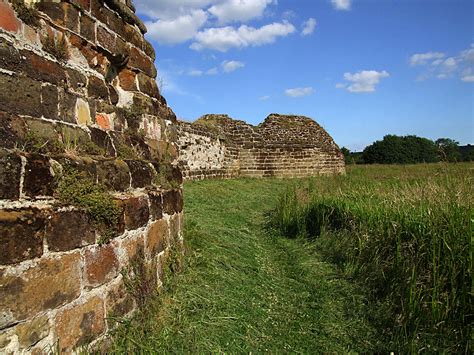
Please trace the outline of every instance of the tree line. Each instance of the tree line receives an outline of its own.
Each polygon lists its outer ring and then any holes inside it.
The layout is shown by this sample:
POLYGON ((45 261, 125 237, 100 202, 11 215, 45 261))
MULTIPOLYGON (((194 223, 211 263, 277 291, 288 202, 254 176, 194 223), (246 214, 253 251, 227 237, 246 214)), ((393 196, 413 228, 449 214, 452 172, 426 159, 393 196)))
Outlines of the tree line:
POLYGON ((366 147, 363 152, 352 152, 348 149, 344 147, 341 149, 345 157, 346 164, 405 164, 428 163, 443 161, 449 162, 474 161, 474 145, 459 146, 458 142, 449 138, 440 138, 435 141, 413 135, 403 136, 391 135, 387 135, 381 140, 379 140, 366 147))

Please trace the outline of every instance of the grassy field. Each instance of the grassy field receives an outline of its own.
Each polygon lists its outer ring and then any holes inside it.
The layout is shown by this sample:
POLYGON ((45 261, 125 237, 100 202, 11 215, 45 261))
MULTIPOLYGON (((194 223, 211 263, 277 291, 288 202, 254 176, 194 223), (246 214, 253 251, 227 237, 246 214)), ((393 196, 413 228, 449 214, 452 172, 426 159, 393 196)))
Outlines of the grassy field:
POLYGON ((433 165, 410 167, 350 167, 346 177, 318 178, 301 180, 249 179, 191 182, 185 184, 186 252, 184 271, 165 282, 165 290, 131 320, 123 323, 112 336, 112 350, 118 352, 332 352, 354 352, 437 350, 466 351, 472 317, 471 294, 472 280, 472 187, 473 165, 433 165))

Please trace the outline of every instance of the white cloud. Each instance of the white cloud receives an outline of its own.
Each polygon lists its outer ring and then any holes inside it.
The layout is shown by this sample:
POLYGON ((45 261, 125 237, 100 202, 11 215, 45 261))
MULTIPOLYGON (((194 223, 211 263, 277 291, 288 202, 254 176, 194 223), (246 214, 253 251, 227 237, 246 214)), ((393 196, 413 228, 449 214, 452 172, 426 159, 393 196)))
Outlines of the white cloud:
POLYGON ((172 44, 181 43, 191 39, 195 36, 197 32, 205 23, 208 17, 207 13, 201 10, 194 10, 189 14, 180 16, 174 19, 166 20, 161 19, 154 22, 147 22, 146 25, 148 29, 148 36, 156 40, 161 43, 172 44))
POLYGON ((265 101, 271 98, 270 97, 269 95, 268 95, 263 96, 259 97, 259 101, 265 101))
POLYGON ((331 0, 331 2, 333 6, 336 10, 350 10, 352 0, 331 0))
POLYGON ((343 83, 337 83, 335 86, 335 88, 340 89, 346 88, 348 85, 343 83))
POLYGON ((206 71, 206 75, 217 75, 218 73, 218 68, 214 67, 215 68, 212 68, 206 71))
POLYGON ((317 22, 314 18, 309 18, 308 20, 303 23, 303 29, 301 33, 304 36, 312 34, 316 28, 317 22))
POLYGON ((299 97, 307 96, 312 94, 316 91, 312 88, 314 87, 302 87, 298 88, 293 88, 285 90, 285 94, 290 97, 296 98, 299 97))
POLYGON ((181 16, 189 15, 191 13, 196 10, 204 10, 209 6, 223 1, 221 0, 146 0, 135 0, 134 3, 137 9, 138 14, 144 15, 153 20, 173 20, 181 16))
POLYGON ((344 79, 351 83, 346 86, 346 88, 349 92, 356 93, 368 93, 375 92, 375 88, 377 84, 379 84, 380 80, 384 78, 389 77, 389 73, 385 71, 380 72, 372 70, 368 71, 364 70, 365 71, 360 71, 354 74, 348 72, 344 74, 344 79))
POLYGON ((245 22, 262 16, 267 6, 273 3, 273 0, 227 0, 214 5, 208 9, 208 12, 217 17, 220 24, 225 24, 238 21, 241 22, 245 22))
POLYGON ((193 69, 189 71, 188 74, 188 75, 193 76, 201 76, 203 75, 203 71, 199 70, 193 69))
POLYGON ((244 63, 237 61, 232 60, 228 61, 226 60, 221 63, 221 65, 223 72, 228 73, 232 72, 240 68, 242 68, 246 65, 244 63))
POLYGON ((216 50, 224 52, 232 48, 243 48, 251 46, 259 46, 275 42, 277 37, 284 37, 294 32, 296 28, 290 23, 285 21, 281 23, 274 23, 258 28, 243 25, 236 29, 230 26, 219 28, 209 28, 198 33, 195 37, 195 42, 191 44, 190 48, 196 50, 201 50, 205 48, 216 50))
POLYGON ((436 60, 436 62, 441 59, 445 57, 445 54, 440 52, 429 52, 427 53, 415 54, 410 57, 409 61, 411 66, 424 65, 428 63, 430 61, 436 60))
POLYGON ((474 82, 474 75, 466 75, 462 77, 461 76, 461 80, 464 82, 474 82))

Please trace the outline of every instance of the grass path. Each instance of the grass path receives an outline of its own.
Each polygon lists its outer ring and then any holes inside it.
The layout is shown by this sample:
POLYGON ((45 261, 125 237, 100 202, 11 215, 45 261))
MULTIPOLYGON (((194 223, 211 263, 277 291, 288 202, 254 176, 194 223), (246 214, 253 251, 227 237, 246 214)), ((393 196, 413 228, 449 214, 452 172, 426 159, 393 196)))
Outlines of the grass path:
POLYGON ((322 262, 311 246, 299 240, 291 240, 272 235, 264 229, 266 212, 273 207, 280 192, 293 182, 269 179, 261 180, 240 179, 229 181, 204 181, 185 184, 185 200, 187 256, 185 270, 170 282, 165 293, 127 326, 121 328, 115 338, 116 351, 203 352, 323 352, 369 351, 376 347, 376 333, 365 318, 366 311, 363 300, 355 286, 340 278, 332 265, 322 262))

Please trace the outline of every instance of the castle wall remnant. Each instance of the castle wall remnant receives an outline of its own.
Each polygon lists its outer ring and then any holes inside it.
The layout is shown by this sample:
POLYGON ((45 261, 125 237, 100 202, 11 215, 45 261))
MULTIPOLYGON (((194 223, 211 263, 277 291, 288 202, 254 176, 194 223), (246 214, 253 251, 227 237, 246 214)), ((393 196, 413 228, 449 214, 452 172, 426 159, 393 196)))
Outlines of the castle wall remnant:
POLYGON ((176 118, 156 86, 155 51, 144 38, 145 27, 135 14, 130 0, 96 0, 32 1, 0 0, 0 353, 22 352, 69 351, 91 342, 98 342, 114 325, 114 319, 131 315, 162 282, 164 271, 177 269, 182 248, 182 176, 177 165, 176 118))
POLYGON ((343 174, 345 170, 344 158, 342 153, 331 137, 323 128, 310 118, 302 116, 270 114, 258 127, 252 126, 243 121, 234 120, 226 115, 206 115, 192 123, 178 122, 178 142, 180 154, 179 160, 184 177, 190 179, 245 177, 302 177, 324 175, 343 174))

